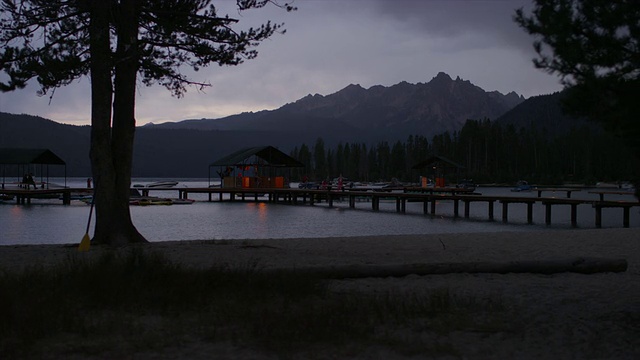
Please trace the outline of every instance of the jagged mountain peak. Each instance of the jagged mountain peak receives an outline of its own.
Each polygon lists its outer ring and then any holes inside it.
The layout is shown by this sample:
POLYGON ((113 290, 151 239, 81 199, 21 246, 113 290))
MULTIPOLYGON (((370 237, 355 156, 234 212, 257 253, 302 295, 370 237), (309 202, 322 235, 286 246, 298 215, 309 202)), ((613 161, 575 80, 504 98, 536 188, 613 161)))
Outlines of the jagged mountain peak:
POLYGON ((338 92, 347 91, 355 91, 364 90, 364 88, 359 84, 350 84, 338 92))
POLYGON ((452 79, 447 73, 443 72, 439 72, 431 81, 446 81, 450 82, 453 81, 452 79))

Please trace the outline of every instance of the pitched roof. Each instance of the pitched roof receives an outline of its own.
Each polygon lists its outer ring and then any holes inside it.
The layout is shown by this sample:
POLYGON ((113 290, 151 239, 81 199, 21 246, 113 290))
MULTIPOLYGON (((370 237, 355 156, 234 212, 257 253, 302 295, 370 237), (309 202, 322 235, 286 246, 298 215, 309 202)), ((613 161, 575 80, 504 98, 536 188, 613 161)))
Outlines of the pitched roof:
POLYGON ((64 161, 48 149, 30 149, 8 148, 0 148, 0 164, 17 164, 21 165, 26 164, 43 164, 66 165, 65 161, 64 161))
POLYGON ((302 163, 284 153, 272 146, 257 146, 243 149, 226 156, 210 164, 210 166, 228 166, 241 164, 244 165, 257 165, 279 167, 305 167, 302 163), (262 162, 258 162, 255 158, 263 159, 267 163, 266 165, 262 162))
POLYGON ((453 161, 441 156, 437 155, 433 155, 425 160, 418 163, 413 166, 412 165, 412 169, 419 169, 431 166, 435 164, 439 164, 439 166, 449 167, 453 168, 464 169, 465 167, 453 161))

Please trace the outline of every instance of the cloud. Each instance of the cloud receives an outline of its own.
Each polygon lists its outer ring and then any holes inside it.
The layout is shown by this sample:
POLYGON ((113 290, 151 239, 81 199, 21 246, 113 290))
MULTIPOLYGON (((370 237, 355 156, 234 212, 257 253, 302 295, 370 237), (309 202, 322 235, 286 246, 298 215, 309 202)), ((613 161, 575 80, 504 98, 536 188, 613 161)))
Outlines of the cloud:
MULTIPOLYGON (((137 103, 137 123, 175 121, 191 118, 217 118, 242 112, 276 108, 310 94, 331 94, 351 84, 359 84, 366 88, 376 85, 390 86, 403 81, 414 83, 428 81, 441 71, 463 78, 488 91, 496 90, 505 93, 514 91, 527 97, 556 91, 561 88, 557 79, 533 67, 531 60, 535 55, 531 45, 533 40, 511 20, 516 8, 529 6, 529 1, 415 0, 363 0, 359 1, 317 0, 296 0, 297 11, 289 13, 273 6, 238 14, 229 7, 236 2, 222 1, 221 12, 238 18, 240 27, 256 26, 268 20, 285 24, 286 34, 276 34, 258 47, 259 56, 236 67, 211 66, 193 74, 194 79, 212 84, 202 92, 192 88, 182 99, 172 98, 164 88, 139 85, 137 103)), ((85 79, 57 91, 50 106, 47 98, 37 98, 35 85, 19 92, 0 95, 0 111, 38 115, 67 123, 86 123, 89 115, 89 81, 85 79)))
POLYGON ((517 8, 530 8, 530 1, 522 0, 470 0, 466 1, 456 0, 430 0, 426 1, 414 0, 398 0, 394 1, 376 0, 375 3, 379 16, 388 16, 407 27, 407 32, 411 31, 422 32, 426 35, 450 39, 471 34, 490 39, 495 43, 503 44, 510 47, 531 50, 531 40, 525 32, 518 27, 512 18, 517 8))

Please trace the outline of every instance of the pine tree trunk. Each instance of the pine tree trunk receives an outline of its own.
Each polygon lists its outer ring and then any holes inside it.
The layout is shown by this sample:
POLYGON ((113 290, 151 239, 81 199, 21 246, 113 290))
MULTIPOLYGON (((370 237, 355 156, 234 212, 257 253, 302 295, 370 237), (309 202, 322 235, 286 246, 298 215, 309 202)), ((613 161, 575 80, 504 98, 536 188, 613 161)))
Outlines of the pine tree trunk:
POLYGON ((96 225, 93 242, 118 246, 130 243, 146 241, 132 223, 130 214, 129 201, 133 143, 135 128, 135 121, 134 117, 137 64, 136 50, 137 28, 135 1, 123 1, 120 6, 118 20, 118 46, 116 56, 115 81, 112 85, 111 74, 112 61, 110 48, 109 27, 110 1, 92 1, 91 30, 92 127, 90 155, 95 186, 96 225), (112 100, 113 98, 113 129, 111 126, 112 100))

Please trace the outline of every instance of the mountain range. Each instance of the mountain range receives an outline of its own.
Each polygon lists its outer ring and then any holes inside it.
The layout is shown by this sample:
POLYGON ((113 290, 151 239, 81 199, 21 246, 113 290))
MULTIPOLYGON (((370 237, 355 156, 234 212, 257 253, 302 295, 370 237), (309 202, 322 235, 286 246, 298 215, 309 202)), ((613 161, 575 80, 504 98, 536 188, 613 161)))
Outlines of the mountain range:
MULTIPOLYGON (((552 134, 578 121, 561 114, 559 102, 560 93, 535 97, 527 99, 513 92, 505 95, 498 92, 488 92, 460 78, 453 79, 444 73, 440 73, 429 82, 414 84, 403 82, 389 87, 377 86, 365 89, 358 85, 350 85, 331 95, 309 95, 274 110, 243 113, 219 119, 193 119, 138 127, 136 131, 133 177, 209 177, 208 164, 228 154, 245 147, 260 145, 272 145, 285 152, 303 144, 312 146, 318 138, 322 138, 326 146, 333 146, 341 142, 373 144, 382 141, 405 141, 409 135, 421 135, 428 138, 446 131, 452 132, 460 130, 467 119, 484 119, 513 124, 517 127, 535 126, 549 129, 552 134)), ((91 127, 61 124, 35 116, 0 113, 0 148, 18 147, 27 148, 48 148, 67 162, 67 176, 87 176, 90 172, 88 152, 91 127)))
POLYGON ((333 94, 323 96, 318 94, 306 96, 295 102, 287 104, 275 110, 243 113, 219 119, 195 119, 144 126, 150 128, 240 131, 275 131, 295 134, 296 138, 314 139, 321 136, 329 145, 339 142, 371 142, 405 140, 407 136, 419 134, 428 138, 446 131, 452 132, 460 129, 467 119, 496 118, 524 101, 523 97, 514 92, 504 95, 496 91, 487 92, 469 82, 458 78, 454 80, 448 75, 441 72, 428 83, 411 84, 404 82, 388 87, 378 85, 368 89, 352 84, 333 94))

